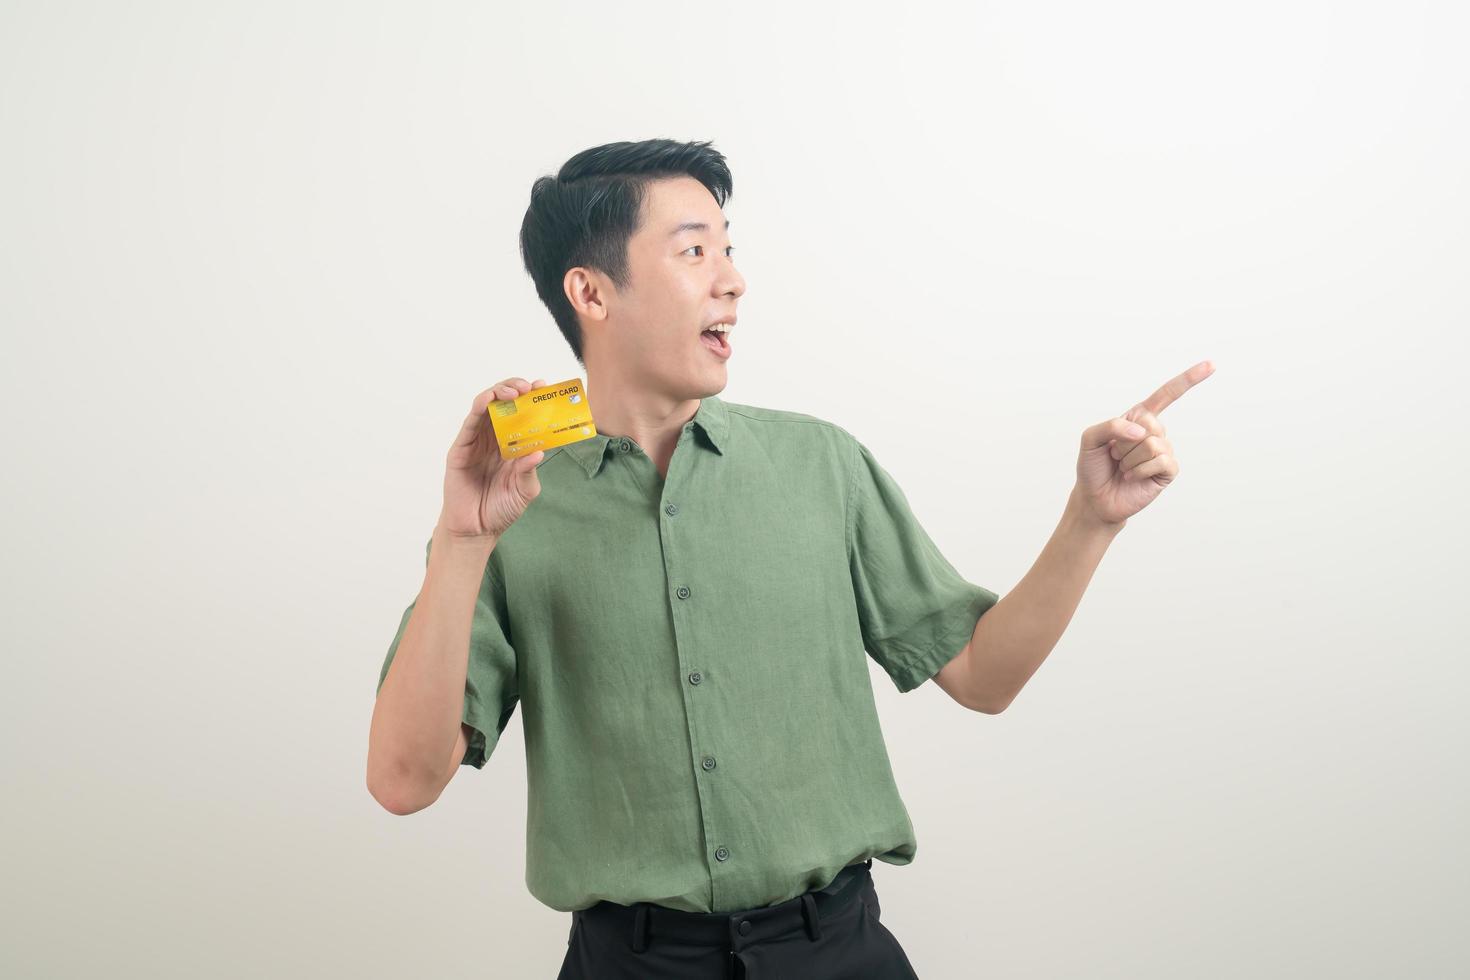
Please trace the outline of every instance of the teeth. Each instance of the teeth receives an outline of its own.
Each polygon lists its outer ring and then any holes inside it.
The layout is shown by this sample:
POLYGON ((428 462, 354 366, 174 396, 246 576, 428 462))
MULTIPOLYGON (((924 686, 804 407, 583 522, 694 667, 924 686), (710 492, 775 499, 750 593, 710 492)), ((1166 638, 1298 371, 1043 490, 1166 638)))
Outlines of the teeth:
POLYGON ((731 328, 725 324, 716 324, 707 329, 721 332, 729 334, 731 328))

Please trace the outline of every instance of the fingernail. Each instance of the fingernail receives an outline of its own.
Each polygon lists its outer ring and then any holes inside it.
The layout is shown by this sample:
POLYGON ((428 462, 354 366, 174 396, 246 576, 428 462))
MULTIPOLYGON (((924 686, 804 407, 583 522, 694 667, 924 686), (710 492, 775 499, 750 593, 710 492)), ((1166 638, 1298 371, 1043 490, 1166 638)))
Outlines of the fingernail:
POLYGON ((1130 424, 1127 430, 1127 434, 1134 437, 1141 436, 1147 431, 1142 427, 1136 424, 1130 424))

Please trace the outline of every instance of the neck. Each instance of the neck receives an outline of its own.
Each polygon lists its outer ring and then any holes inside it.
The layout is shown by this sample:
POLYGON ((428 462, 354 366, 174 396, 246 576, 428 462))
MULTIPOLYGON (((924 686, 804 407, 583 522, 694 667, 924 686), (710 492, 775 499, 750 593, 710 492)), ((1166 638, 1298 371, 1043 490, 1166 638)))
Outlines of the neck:
POLYGON ((598 434, 631 439, 657 463, 671 456, 682 428, 697 412, 701 404, 700 399, 682 399, 634 385, 600 373, 595 375, 589 370, 585 386, 598 434))

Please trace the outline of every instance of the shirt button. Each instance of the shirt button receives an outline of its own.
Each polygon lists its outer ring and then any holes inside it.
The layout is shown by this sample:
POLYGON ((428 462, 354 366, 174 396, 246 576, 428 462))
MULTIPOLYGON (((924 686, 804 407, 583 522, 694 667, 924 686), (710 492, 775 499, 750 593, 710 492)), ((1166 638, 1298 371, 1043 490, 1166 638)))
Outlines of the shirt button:
POLYGON ((702 680, 702 673, 698 671, 693 671, 689 676, 689 682, 694 685, 698 685, 702 680))
POLYGON ((738 927, 740 934, 747 935, 753 930, 753 924, 748 920, 742 920, 738 927))
POLYGON ((620 451, 625 453, 630 451, 631 447, 629 440, 625 439, 621 439, 618 444, 618 447, 620 451))
POLYGON ((687 599, 691 593, 689 588, 682 586, 677 589, 677 594, 680 599, 687 599))
POLYGON ((729 857, 729 852, 725 847, 721 846, 715 850, 715 856, 717 860, 723 862, 729 857))
POLYGON ((665 506, 665 511, 669 516, 673 516, 677 514, 679 509, 677 505, 678 504, 670 503, 665 506))
POLYGON ((708 771, 716 767, 716 760, 711 756, 706 756, 702 762, 703 768, 708 771))

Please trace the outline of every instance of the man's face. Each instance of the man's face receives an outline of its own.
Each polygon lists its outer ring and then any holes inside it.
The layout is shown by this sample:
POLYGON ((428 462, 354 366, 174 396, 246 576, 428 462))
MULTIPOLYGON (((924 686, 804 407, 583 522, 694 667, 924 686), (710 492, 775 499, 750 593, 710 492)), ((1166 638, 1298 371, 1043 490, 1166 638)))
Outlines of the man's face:
MULTIPOLYGON (((630 285, 619 294, 605 276, 597 275, 606 315, 601 321, 583 317, 584 357, 589 368, 624 380, 640 389, 663 393, 675 399, 698 399, 723 390, 727 382, 727 360, 709 347, 700 332, 717 319, 734 316, 746 283, 734 266, 726 219, 711 193, 693 177, 654 180, 647 186, 640 227, 628 241, 630 285)), ((725 340, 733 349, 732 330, 725 340)))

